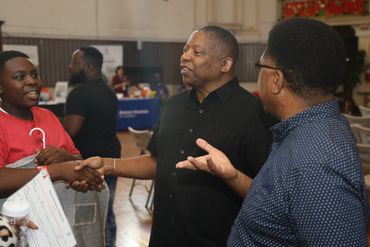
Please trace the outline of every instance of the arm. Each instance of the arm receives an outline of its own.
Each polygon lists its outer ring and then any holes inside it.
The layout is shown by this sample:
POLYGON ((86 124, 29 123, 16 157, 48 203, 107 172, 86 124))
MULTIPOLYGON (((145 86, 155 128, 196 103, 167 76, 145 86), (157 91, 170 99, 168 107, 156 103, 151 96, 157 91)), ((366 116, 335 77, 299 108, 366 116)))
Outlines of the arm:
POLYGON ((80 160, 82 159, 81 155, 77 154, 72 154, 66 151, 65 149, 53 147, 48 147, 46 148, 41 150, 37 155, 35 159, 35 162, 40 165, 49 165, 55 163, 59 163, 67 161, 76 160, 80 160))
MULTIPOLYGON (((367 222, 368 202, 366 196, 366 188, 360 184, 362 183, 358 176, 356 180, 348 180, 346 175, 326 165, 314 165, 296 172, 291 180, 292 190, 289 195, 291 218, 295 225, 297 237, 300 246, 361 246, 367 246, 367 222)), ((345 172, 349 174, 350 170, 345 172)))
POLYGON ((114 89, 118 89, 122 88, 124 84, 123 83, 119 83, 114 85, 113 86, 114 89))
POLYGON ((64 118, 64 127, 68 134, 73 137, 79 133, 85 121, 85 117, 78 115, 70 114, 72 115, 66 115, 64 118))
POLYGON ((229 159, 219 150, 215 148, 208 143, 202 139, 197 139, 196 143, 199 147, 208 152, 208 155, 203 156, 195 158, 189 156, 187 160, 177 163, 176 166, 178 168, 185 168, 189 169, 206 171, 223 179, 225 183, 229 185, 234 191, 242 197, 246 195, 253 180, 249 177, 235 168, 231 163, 229 159))
POLYGON ((92 157, 81 162, 80 165, 75 168, 75 170, 79 170, 85 167, 89 167, 98 170, 101 174, 108 175, 112 175, 120 177, 125 177, 141 179, 154 179, 156 172, 157 165, 156 160, 153 156, 149 155, 142 155, 136 157, 120 159, 104 158, 96 157, 92 157))
MULTIPOLYGON (((79 171, 75 171, 74 168, 78 163, 76 162, 67 162, 65 163, 55 164, 48 166, 48 170, 51 180, 54 181, 62 180, 68 183, 71 183, 75 181, 79 181, 86 180, 91 187, 92 188, 99 188, 99 187, 103 181, 99 173, 92 169, 84 169, 79 171)), ((20 188, 28 182, 35 176, 40 172, 37 168, 26 169, 8 168, 0 168, 0 198, 4 198, 10 195, 20 188)))

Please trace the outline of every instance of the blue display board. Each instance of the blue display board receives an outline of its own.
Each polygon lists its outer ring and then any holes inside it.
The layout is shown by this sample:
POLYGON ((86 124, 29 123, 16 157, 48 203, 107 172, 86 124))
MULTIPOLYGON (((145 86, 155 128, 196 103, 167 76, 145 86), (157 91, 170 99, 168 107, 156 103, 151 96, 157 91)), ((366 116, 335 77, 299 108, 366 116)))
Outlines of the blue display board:
POLYGON ((119 100, 119 109, 117 115, 117 130, 124 130, 130 127, 137 129, 152 129, 159 119, 161 102, 159 98, 148 98, 150 99, 144 98, 133 99, 123 99, 119 100))

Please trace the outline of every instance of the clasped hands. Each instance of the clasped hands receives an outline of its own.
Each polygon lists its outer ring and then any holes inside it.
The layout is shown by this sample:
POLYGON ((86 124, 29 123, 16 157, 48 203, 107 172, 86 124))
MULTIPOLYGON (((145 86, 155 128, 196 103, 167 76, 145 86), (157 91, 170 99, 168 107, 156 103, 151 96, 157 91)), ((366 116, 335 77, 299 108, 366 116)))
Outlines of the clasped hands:
MULTIPOLYGON (((206 141, 204 139, 198 138, 195 143, 202 149, 208 153, 207 155, 196 157, 189 156, 186 160, 177 163, 176 168, 182 169, 182 168, 195 170, 199 170, 207 172, 220 177, 221 178, 226 181, 235 179, 238 175, 238 171, 232 164, 225 154, 211 145, 206 141)), ((101 190, 104 176, 112 173, 113 169, 114 160, 100 157, 92 157, 77 163, 74 161, 75 164, 73 168, 74 174, 80 176, 79 178, 71 179, 68 182, 72 188, 79 191, 96 190, 101 190)))
POLYGON ((80 175, 79 179, 72 180, 68 183, 73 189, 84 192, 88 190, 95 190, 99 191, 104 188, 104 175, 108 175, 112 172, 113 168, 113 159, 104 159, 107 160, 111 160, 111 162, 104 162, 103 158, 95 156, 97 157, 92 157, 81 161, 76 163, 78 164, 73 167, 73 172, 80 175))

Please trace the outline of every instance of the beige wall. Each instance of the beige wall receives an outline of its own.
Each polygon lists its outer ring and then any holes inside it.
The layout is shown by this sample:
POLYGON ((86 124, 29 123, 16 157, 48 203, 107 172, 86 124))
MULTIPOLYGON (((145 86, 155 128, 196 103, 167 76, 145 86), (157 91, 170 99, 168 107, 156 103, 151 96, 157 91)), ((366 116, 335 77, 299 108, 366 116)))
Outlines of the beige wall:
POLYGON ((264 41, 267 32, 277 18, 276 0, 62 0, 1 0, 0 19, 7 21, 3 27, 4 35, 17 36, 29 36, 59 38, 81 38, 153 41, 185 41, 191 31, 203 25, 211 23, 225 26, 236 30, 240 42, 259 41, 264 41))

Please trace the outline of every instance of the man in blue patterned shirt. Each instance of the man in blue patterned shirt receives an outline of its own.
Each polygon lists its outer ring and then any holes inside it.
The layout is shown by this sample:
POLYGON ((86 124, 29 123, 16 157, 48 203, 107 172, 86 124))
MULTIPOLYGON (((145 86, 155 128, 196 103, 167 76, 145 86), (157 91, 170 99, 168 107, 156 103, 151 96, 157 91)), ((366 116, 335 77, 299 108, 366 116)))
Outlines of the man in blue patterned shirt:
POLYGON ((267 47, 256 66, 260 71, 258 80, 259 92, 265 108, 282 121, 271 128, 274 140, 268 159, 253 181, 233 167, 225 155, 202 139, 197 139, 197 144, 210 154, 196 158, 190 157, 185 161, 178 163, 176 167, 205 170, 219 176, 239 194, 246 197, 229 235, 228 246, 367 246, 367 225, 368 203, 359 157, 349 124, 340 114, 339 107, 333 96, 338 84, 343 78, 345 69, 345 50, 341 38, 330 26, 316 20, 299 18, 280 21, 270 32, 267 47))

